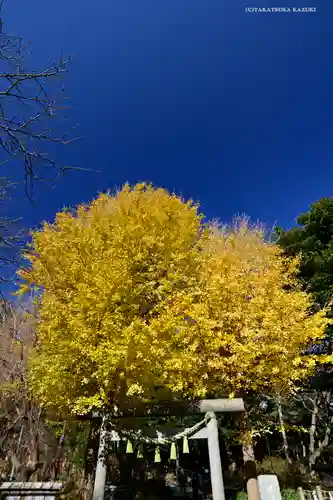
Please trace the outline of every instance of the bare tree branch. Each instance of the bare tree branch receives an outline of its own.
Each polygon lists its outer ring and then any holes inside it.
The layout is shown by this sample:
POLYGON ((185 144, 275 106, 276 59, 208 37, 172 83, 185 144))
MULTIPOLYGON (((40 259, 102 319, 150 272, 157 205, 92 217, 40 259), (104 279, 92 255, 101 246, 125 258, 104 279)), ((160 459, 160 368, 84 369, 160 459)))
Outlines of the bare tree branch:
MULTIPOLYGON (((25 194, 29 200, 33 201, 33 189, 36 181, 54 181, 70 170, 86 170, 80 167, 60 164, 52 155, 56 145, 68 145, 81 138, 74 135, 76 126, 67 126, 66 117, 61 116, 61 121, 57 119, 58 112, 66 107, 58 105, 65 100, 63 82, 68 72, 72 60, 62 56, 50 66, 39 69, 29 69, 29 53, 31 42, 24 43, 21 37, 8 35, 3 29, 3 0, 0 0, 0 211, 7 203, 13 184, 24 184, 25 194), (20 167, 15 169, 15 177, 11 166, 20 167)), ((0 284, 13 281, 13 270, 16 265, 23 234, 18 228, 19 219, 8 218, 6 210, 3 216, 0 212, 0 284)))
POLYGON ((5 34, 3 30, 2 11, 2 1, 0 7, 0 151, 0 167, 7 165, 9 161, 21 161, 23 166, 23 177, 27 196, 31 199, 33 185, 36 180, 56 179, 70 169, 74 169, 78 167, 58 164, 55 159, 47 154, 47 143, 67 145, 79 139, 72 135, 75 127, 68 127, 67 133, 59 133, 57 129, 56 116, 59 109, 58 102, 63 100, 63 86, 58 87, 57 82, 67 75, 71 59, 61 57, 49 67, 41 70, 33 71, 26 69, 26 62, 29 55, 29 49, 31 42, 24 44, 21 38, 5 34))

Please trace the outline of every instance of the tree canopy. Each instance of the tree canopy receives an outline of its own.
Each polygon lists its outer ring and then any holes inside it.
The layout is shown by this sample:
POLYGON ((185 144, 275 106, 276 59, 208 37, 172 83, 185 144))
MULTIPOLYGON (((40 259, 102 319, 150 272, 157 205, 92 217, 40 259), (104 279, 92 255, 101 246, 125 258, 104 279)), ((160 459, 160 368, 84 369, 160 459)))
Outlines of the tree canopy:
MULTIPOLYGON (((277 228, 277 241, 286 256, 299 256, 298 280, 303 289, 312 294, 314 304, 313 309, 326 308, 328 317, 332 317, 333 281, 333 197, 325 197, 310 205, 309 210, 298 217, 296 226, 288 230, 277 228)), ((310 379, 312 387, 331 390, 332 384, 332 365, 326 365, 318 368, 315 377, 310 379)), ((332 326, 328 326, 325 333, 325 337, 316 350, 331 355, 333 351, 333 331, 332 326)))
POLYGON ((205 224, 197 206, 161 189, 142 184, 132 187, 126 185, 116 194, 102 194, 89 205, 81 205, 74 211, 59 212, 53 224, 44 223, 42 230, 33 233, 31 247, 25 256, 31 265, 20 271, 22 293, 33 286, 39 306, 38 341, 30 366, 30 383, 35 394, 45 406, 85 413, 94 408, 116 403, 123 394, 146 398, 154 396, 159 388, 176 397, 201 397, 207 394, 235 394, 245 390, 285 390, 295 381, 307 375, 314 368, 317 358, 305 352, 309 343, 321 338, 329 321, 322 310, 310 315, 311 297, 300 288, 295 277, 299 260, 285 257, 278 245, 266 242, 263 231, 244 222, 230 228, 205 224))
POLYGON ((322 198, 311 205, 308 211, 300 215, 296 221, 298 225, 288 230, 277 228, 278 243, 284 250, 285 255, 293 256, 300 255, 300 260, 299 272, 298 276, 305 289, 312 292, 316 303, 320 307, 327 305, 333 295, 333 198, 322 198))

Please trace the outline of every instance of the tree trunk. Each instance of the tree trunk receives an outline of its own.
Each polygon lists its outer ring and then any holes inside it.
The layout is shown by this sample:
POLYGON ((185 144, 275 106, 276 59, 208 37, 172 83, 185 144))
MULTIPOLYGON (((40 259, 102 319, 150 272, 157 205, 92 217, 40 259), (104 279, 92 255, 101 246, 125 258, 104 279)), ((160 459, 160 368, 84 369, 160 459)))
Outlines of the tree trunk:
POLYGON ((246 412, 244 412, 241 417, 241 425, 245 438, 245 440, 242 446, 244 467, 243 468, 244 480, 245 480, 248 497, 249 500, 260 500, 258 487, 257 480, 257 471, 254 451, 252 439, 249 433, 250 429, 249 427, 248 416, 246 412))
POLYGON ((280 428, 283 440, 283 447, 286 459, 289 464, 293 464, 289 454, 289 449, 286 431, 285 428, 285 424, 284 424, 282 408, 281 403, 281 398, 279 397, 276 402, 277 405, 279 418, 280 428))
POLYGON ((315 397, 313 403, 313 408, 311 418, 311 422, 309 436, 309 466, 310 472, 311 472, 316 460, 315 457, 315 439, 317 420, 318 409, 317 402, 317 397, 315 397))

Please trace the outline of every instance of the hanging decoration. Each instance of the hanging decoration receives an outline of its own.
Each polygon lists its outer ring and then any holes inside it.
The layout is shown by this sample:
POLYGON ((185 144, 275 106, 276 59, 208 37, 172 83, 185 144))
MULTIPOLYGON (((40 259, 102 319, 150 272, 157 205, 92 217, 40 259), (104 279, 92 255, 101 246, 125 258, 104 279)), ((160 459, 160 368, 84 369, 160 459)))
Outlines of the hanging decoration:
POLYGON ((189 449, 189 445, 187 436, 185 435, 183 439, 183 452, 184 454, 188 454, 190 453, 189 449))
MULTIPOLYGON (((182 450, 185 455, 190 453, 188 437, 200 428, 205 424, 207 424, 207 417, 193 426, 192 428, 186 429, 178 434, 174 435, 171 439, 164 437, 161 433, 157 431, 158 437, 153 439, 138 437, 137 438, 146 442, 156 443, 154 463, 161 463, 161 457, 160 446, 170 444, 170 460, 177 460, 177 440, 183 439, 183 443, 182 450)), ((131 439, 127 439, 126 454, 133 454, 133 447, 131 439)), ((139 443, 136 455, 138 459, 143 459, 143 444, 139 443)))
POLYGON ((174 442, 171 443, 170 456, 170 460, 177 460, 177 452, 176 443, 174 442))
POLYGON ((126 454, 130 454, 133 453, 133 447, 132 443, 128 438, 127 443, 126 450, 126 454))
POLYGON ((160 448, 158 445, 155 450, 155 457, 154 462, 156 463, 160 463, 161 461, 160 448))

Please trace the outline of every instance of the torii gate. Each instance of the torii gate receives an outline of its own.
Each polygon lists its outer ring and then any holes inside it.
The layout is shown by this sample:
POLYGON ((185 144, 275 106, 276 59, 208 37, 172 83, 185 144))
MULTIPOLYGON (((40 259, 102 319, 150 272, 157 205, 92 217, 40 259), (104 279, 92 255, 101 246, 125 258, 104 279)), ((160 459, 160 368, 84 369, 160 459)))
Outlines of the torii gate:
MULTIPOLYGON (((225 500, 225 496, 223 480, 221 459, 220 454, 216 413, 236 412, 241 413, 245 412, 244 402, 240 397, 233 399, 210 399, 187 403, 185 414, 192 413, 204 413, 206 417, 206 426, 195 435, 192 435, 192 439, 207 439, 208 443, 211 482, 212 488, 213 500, 225 500)), ((105 455, 105 446, 108 439, 108 433, 105 426, 107 415, 103 415, 96 413, 91 418, 102 418, 98 456, 95 478, 93 500, 104 500, 107 470, 104 457, 105 455)), ((110 418, 117 418, 129 416, 140 417, 155 416, 166 415, 159 410, 157 411, 151 408, 146 407, 144 411, 140 410, 133 413, 110 415, 110 418)), ((249 496, 249 500, 256 500, 259 498, 256 485, 253 486, 253 496, 249 496)), ((178 416, 184 410, 184 402, 179 402, 178 416)))

